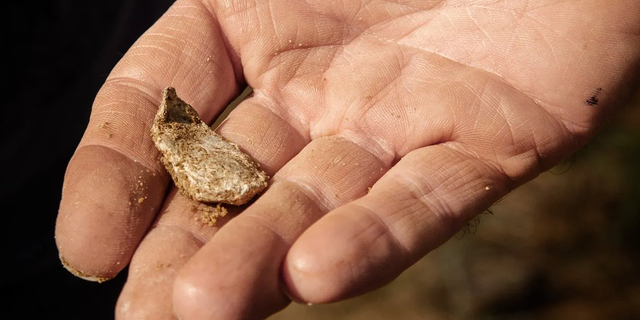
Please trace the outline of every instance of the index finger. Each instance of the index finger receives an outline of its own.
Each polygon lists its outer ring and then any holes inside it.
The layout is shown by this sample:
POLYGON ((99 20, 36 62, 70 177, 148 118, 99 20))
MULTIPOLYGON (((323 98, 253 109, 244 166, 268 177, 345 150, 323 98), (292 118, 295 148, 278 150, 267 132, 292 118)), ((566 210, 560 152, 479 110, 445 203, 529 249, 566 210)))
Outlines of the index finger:
POLYGON ((165 170, 158 161, 158 152, 150 137, 150 126, 159 104, 162 89, 170 85, 175 87, 183 98, 193 104, 204 121, 210 122, 238 91, 236 74, 215 17, 200 1, 182 0, 175 3, 127 52, 111 73, 95 99, 90 120, 84 135, 67 168, 56 229, 56 239, 62 263, 73 273, 86 279, 101 281, 112 278, 127 265, 163 201, 169 180, 165 170))

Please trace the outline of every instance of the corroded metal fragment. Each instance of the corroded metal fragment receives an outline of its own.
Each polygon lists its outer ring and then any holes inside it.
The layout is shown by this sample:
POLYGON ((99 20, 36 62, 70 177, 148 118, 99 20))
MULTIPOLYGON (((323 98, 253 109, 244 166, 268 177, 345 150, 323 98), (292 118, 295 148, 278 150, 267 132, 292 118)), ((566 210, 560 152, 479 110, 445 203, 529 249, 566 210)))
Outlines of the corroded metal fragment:
POLYGON ((233 204, 240 205, 247 202, 266 187, 269 178, 249 156, 241 151, 238 146, 211 130, 208 125, 200 120, 197 111, 178 97, 174 88, 168 86, 163 92, 162 102, 154 121, 151 131, 152 138, 156 146, 164 156, 160 159, 172 177, 175 184, 182 193, 200 202, 233 204))

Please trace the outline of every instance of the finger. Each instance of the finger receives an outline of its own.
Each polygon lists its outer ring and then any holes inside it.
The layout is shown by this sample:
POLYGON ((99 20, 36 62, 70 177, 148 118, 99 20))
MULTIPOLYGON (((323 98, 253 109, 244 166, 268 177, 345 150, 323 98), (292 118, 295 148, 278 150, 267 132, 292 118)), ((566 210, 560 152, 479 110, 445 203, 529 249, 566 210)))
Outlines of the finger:
POLYGON ((157 160, 158 153, 150 137, 150 125, 158 107, 162 88, 171 85, 176 87, 181 97, 197 108, 204 121, 210 121, 238 90, 233 66, 229 58, 215 18, 200 1, 182 0, 175 3, 162 18, 135 43, 114 69, 96 97, 88 127, 67 169, 56 229, 56 240, 63 264, 76 275, 98 281, 112 278, 126 265, 161 205, 169 179, 157 160))
POLYGON ((179 274, 174 287, 174 307, 179 319, 252 319, 263 318, 287 305, 290 299, 281 291, 280 276, 281 264, 290 246, 301 233, 330 209, 362 196, 366 193, 367 187, 377 180, 388 167, 390 161, 384 161, 354 143, 339 137, 327 137, 314 140, 274 176, 272 185, 253 205, 229 223, 186 264, 179 274))
POLYGON ((284 279, 289 291, 301 301, 313 303, 325 303, 348 298, 372 290, 389 282, 427 253, 443 243, 461 228, 469 219, 489 206, 512 188, 511 181, 495 167, 464 152, 450 143, 425 147, 409 153, 374 185, 369 194, 329 213, 300 236, 289 252, 284 265, 284 279))
POLYGON ((140 244, 131 261, 127 281, 118 300, 116 311, 116 319, 173 319, 173 310, 171 298, 172 287, 176 274, 182 267, 215 233, 231 217, 219 208, 207 206, 187 198, 174 190, 167 198, 167 204, 161 211, 156 222, 140 244))
MULTIPOLYGON (((136 251, 130 264, 128 279, 118 300, 117 313, 118 319, 171 319, 173 315, 172 298, 173 285, 176 274, 198 249, 212 237, 241 207, 227 206, 230 214, 214 222, 210 219, 215 211, 175 193, 168 195, 165 208, 161 210, 158 218, 136 251)), ((285 164, 308 142, 279 117, 257 104, 255 98, 250 98, 239 105, 229 116, 220 128, 219 132, 232 141, 242 146, 243 150, 259 162, 264 170, 271 175, 285 164)))

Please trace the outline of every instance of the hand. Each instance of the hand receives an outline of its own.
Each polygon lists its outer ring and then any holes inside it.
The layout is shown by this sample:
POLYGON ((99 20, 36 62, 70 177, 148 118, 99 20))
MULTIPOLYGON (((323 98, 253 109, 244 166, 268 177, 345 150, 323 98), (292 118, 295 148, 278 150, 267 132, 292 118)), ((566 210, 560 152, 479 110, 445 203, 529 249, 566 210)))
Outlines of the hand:
POLYGON ((397 5, 388 1, 209 1, 179 0, 121 59, 96 97, 90 122, 67 171, 55 237, 64 264, 77 275, 94 280, 110 279, 130 263, 129 278, 118 302, 117 315, 120 319, 171 319, 223 319, 263 318, 288 305, 290 296, 302 302, 322 303, 344 299, 382 286, 459 230, 467 221, 513 189, 547 169, 583 145, 623 103, 635 86, 640 62, 640 3, 632 0, 615 2, 543 1, 474 2, 474 6, 454 1, 415 1, 397 5), (213 228, 201 222, 193 202, 168 189, 170 181, 148 132, 163 88, 170 85, 210 123, 247 82, 255 93, 239 105, 217 131, 239 145, 273 177, 268 191, 236 217, 213 228))

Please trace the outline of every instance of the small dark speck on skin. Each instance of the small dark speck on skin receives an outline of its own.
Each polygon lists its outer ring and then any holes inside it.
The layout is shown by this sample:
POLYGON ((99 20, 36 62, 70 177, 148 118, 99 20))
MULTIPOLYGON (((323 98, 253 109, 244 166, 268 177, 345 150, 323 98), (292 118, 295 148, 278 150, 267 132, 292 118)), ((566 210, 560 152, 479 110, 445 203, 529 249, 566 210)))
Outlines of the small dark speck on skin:
POLYGON ((585 101, 587 105, 592 106, 597 106, 599 101, 599 94, 601 93, 602 89, 603 88, 597 88, 591 97, 585 101))

